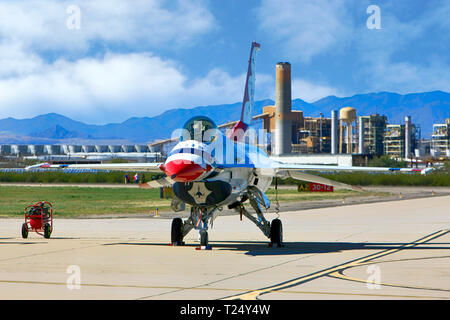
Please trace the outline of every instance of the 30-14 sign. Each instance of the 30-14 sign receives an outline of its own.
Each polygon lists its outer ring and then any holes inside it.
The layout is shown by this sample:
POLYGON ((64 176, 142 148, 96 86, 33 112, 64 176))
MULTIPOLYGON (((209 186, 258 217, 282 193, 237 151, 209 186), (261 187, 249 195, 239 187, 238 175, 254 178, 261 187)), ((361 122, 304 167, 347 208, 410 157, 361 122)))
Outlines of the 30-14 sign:
POLYGON ((303 183, 298 186, 298 191, 300 192, 304 191, 315 192, 333 192, 333 186, 326 185, 317 183, 303 183))

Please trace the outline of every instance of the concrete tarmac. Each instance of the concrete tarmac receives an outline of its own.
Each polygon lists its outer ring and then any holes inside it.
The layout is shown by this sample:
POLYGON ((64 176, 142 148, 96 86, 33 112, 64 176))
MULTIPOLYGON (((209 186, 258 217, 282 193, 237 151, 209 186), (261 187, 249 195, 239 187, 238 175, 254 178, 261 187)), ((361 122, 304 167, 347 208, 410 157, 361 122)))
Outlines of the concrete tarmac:
MULTIPOLYGON (((31 232, 26 240, 20 234, 22 219, 0 219, 0 299, 263 299, 450 299, 450 196, 435 197, 283 212, 279 215, 283 223, 285 248, 269 248, 267 240, 256 226, 244 218, 241 222, 238 216, 218 216, 209 232, 212 250, 196 251, 198 233, 193 230, 186 238, 186 247, 169 247, 171 219, 55 219, 53 235, 49 240, 31 232)), ((266 218, 272 219, 277 216, 270 212, 266 218)))

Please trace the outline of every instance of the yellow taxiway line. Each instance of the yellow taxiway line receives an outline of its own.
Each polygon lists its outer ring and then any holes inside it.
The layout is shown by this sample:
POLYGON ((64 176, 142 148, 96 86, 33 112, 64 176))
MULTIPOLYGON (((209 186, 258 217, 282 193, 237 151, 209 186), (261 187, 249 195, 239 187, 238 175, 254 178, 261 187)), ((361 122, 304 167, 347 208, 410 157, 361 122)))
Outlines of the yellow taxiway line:
POLYGON ((389 249, 363 257, 358 259, 335 266, 301 277, 278 284, 264 288, 247 292, 242 294, 227 297, 222 300, 236 300, 240 299, 245 300, 255 300, 261 295, 299 285, 317 278, 338 273, 341 270, 356 266, 381 257, 395 253, 402 250, 422 244, 442 236, 450 231, 449 229, 444 229, 431 234, 412 242, 393 249, 389 249))

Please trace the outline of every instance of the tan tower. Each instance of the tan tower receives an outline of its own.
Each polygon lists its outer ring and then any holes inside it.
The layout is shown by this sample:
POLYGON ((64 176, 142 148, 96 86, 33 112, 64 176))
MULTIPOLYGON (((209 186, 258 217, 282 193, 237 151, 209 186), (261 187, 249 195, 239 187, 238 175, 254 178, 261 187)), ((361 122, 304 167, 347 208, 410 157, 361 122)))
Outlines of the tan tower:
POLYGON ((356 110, 351 107, 345 107, 340 110, 340 126, 339 149, 339 153, 343 153, 343 147, 344 129, 346 129, 347 137, 346 146, 347 144, 346 153, 350 154, 353 152, 352 147, 352 138, 353 127, 352 123, 356 120, 356 110), (343 125, 346 124, 346 126, 343 125))
POLYGON ((281 62, 276 64, 276 84, 275 121, 275 149, 274 155, 291 154, 292 140, 292 135, 291 120, 290 116, 291 112, 291 65, 287 62, 281 62))

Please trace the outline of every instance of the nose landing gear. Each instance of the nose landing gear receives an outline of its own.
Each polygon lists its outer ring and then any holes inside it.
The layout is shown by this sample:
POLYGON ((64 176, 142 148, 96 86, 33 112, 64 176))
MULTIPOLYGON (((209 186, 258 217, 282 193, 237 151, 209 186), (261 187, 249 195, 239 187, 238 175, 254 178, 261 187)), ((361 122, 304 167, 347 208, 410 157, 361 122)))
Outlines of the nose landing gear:
POLYGON ((197 247, 196 250, 211 250, 211 246, 208 243, 208 233, 205 229, 201 229, 199 233, 200 235, 200 247, 197 247))
POLYGON ((200 250, 211 250, 211 246, 209 245, 208 228, 208 220, 213 217, 217 209, 216 208, 212 210, 208 211, 207 209, 201 209, 198 207, 192 207, 190 216, 185 222, 180 218, 175 218, 172 220, 171 231, 171 241, 170 245, 175 246, 182 246, 186 243, 182 240, 191 230, 195 228, 199 231, 199 238, 200 246, 195 249, 200 250))

